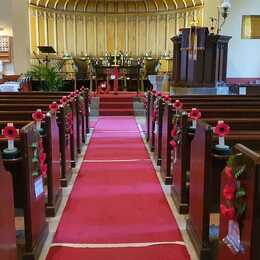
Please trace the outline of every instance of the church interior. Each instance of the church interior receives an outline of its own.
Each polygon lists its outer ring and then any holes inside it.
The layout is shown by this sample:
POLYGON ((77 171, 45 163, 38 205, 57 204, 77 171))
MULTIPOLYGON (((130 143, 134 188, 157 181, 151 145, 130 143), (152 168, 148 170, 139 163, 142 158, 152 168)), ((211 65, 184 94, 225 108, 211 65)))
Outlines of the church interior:
POLYGON ((0 237, 0 260, 248 260, 260 260, 260 116, 260 0, 7 0, 0 0, 0 237))

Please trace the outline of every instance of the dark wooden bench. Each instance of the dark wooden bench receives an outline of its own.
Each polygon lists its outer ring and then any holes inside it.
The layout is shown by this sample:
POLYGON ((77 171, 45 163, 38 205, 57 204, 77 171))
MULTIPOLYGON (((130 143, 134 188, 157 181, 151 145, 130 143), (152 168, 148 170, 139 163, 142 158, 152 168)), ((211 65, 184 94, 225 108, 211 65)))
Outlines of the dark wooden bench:
MULTIPOLYGON (((247 205, 246 210, 243 216, 239 221, 240 231, 240 236, 241 242, 244 248, 244 252, 239 254, 234 254, 227 246, 222 240, 228 235, 228 230, 229 222, 224 216, 220 215, 220 235, 218 251, 218 260, 226 259, 233 260, 241 260, 248 259, 252 260, 259 259, 260 253, 260 246, 259 248, 260 236, 259 232, 260 226, 259 218, 260 196, 260 180, 259 176, 260 156, 259 150, 257 151, 248 148, 240 144, 236 144, 234 150, 232 154, 237 156, 238 162, 240 164, 245 165, 245 170, 240 179, 241 183, 240 184, 244 189, 246 193, 246 203, 247 205)), ((224 173, 221 176, 221 190, 223 192, 224 186, 227 182, 227 177, 224 173)), ((221 203, 225 203, 223 196, 223 193, 221 193, 221 203)))
MULTIPOLYGON (((175 205, 180 214, 184 214, 188 213, 189 201, 189 177, 188 175, 190 171, 190 155, 191 145, 194 135, 195 130, 191 128, 191 123, 188 119, 188 114, 185 112, 181 112, 178 122, 178 125, 175 125, 179 132, 179 138, 181 141, 177 146, 177 152, 176 161, 173 166, 172 173, 173 180, 172 189, 172 197, 175 203, 175 205)), ((223 119, 230 125, 231 129, 235 130, 239 129, 256 130, 260 129, 260 118, 225 118, 203 118, 208 123, 212 125, 216 125, 219 120, 223 119)))
POLYGON ((2 157, 0 160, 0 206, 1 204, 0 211, 0 230, 1 234, 0 239, 0 259, 13 260, 17 260, 16 237, 14 209, 13 185, 12 177, 10 173, 6 170, 3 164, 2 157))
MULTIPOLYGON (((211 227, 210 223, 210 218, 213 213, 219 213, 219 205, 220 183, 221 173, 226 164, 229 154, 222 154, 215 149, 216 139, 213 135, 213 130, 211 126, 202 121, 199 121, 194 136, 191 147, 191 157, 189 189, 190 189, 189 217, 187 221, 187 230, 190 237, 201 260, 213 259, 215 253, 214 251, 218 242, 218 235, 213 240, 210 235, 211 227)), ((235 130, 230 132, 226 139, 226 143, 232 147, 237 141, 254 148, 260 148, 260 131, 240 130, 235 130)))
MULTIPOLYGON (((19 137, 15 138, 15 145, 18 149, 19 153, 17 157, 10 159, 6 159, 3 156, 4 167, 12 174, 13 180, 14 202, 15 209, 19 211, 19 216, 23 217, 24 227, 18 233, 17 242, 17 246, 19 253, 18 255, 23 256, 24 260, 38 259, 45 240, 48 234, 48 225, 46 221, 45 210, 45 195, 43 187, 43 178, 38 170, 38 163, 34 159, 36 150, 39 150, 40 136, 33 121, 20 129, 19 137)), ((7 145, 7 140, 4 138, 0 138, 0 147, 2 151, 7 145)))
MULTIPOLYGON (((55 114, 48 113, 44 121, 44 132, 41 136, 43 142, 44 150, 46 154, 47 174, 47 193, 46 198, 47 196, 46 207, 46 215, 49 217, 55 217, 56 213, 59 208, 62 197, 61 180, 61 172, 60 151, 59 132, 55 114)), ((6 126, 8 122, 12 122, 16 128, 20 129, 25 125, 31 122, 31 120, 23 121, 16 121, 16 115, 9 112, 3 113, 5 112, 1 112, 0 116, 4 115, 8 117, 10 121, 0 121, 0 130, 3 130, 6 126)))

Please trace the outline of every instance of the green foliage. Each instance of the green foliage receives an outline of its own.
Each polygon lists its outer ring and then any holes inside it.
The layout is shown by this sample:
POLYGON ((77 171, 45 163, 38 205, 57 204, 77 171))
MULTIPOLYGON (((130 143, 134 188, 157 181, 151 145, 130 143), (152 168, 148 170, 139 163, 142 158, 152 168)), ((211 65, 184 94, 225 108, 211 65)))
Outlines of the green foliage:
POLYGON ((42 82, 44 84, 41 84, 41 90, 48 91, 52 91, 60 89, 62 86, 62 79, 59 74, 58 71, 58 67, 55 67, 47 66, 44 64, 41 64, 37 65, 33 65, 31 69, 27 74, 31 76, 34 80, 38 80, 42 82))

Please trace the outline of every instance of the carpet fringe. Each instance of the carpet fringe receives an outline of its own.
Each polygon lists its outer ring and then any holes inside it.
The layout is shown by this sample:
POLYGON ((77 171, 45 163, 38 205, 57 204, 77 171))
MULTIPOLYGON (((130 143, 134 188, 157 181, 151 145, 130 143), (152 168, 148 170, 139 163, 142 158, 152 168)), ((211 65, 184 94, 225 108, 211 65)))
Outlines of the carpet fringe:
POLYGON ((166 241, 164 242, 156 242, 136 243, 125 243, 105 244, 87 244, 79 243, 81 244, 73 243, 55 243, 51 244, 51 247, 61 247, 80 248, 134 248, 147 247, 159 245, 176 245, 185 246, 185 243, 182 241, 166 241))

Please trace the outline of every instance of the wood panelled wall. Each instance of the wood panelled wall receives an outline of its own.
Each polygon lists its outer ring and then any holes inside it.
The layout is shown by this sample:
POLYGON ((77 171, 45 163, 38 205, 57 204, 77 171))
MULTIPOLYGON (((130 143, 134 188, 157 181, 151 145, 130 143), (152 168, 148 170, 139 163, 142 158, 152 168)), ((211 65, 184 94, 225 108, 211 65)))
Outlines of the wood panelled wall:
POLYGON ((177 11, 146 13, 130 13, 126 14, 118 13, 104 13, 90 13, 64 12, 32 6, 30 6, 30 25, 31 51, 37 51, 37 46, 42 45, 52 45, 60 55, 68 53, 74 56, 89 55, 96 56, 100 56, 104 55, 105 51, 111 52, 118 51, 127 51, 129 55, 136 56, 144 55, 146 52, 151 51, 153 56, 161 55, 164 51, 172 53, 172 43, 170 38, 177 34, 180 28, 186 27, 190 25, 194 17, 202 26, 203 20, 203 7, 199 7, 177 11))

